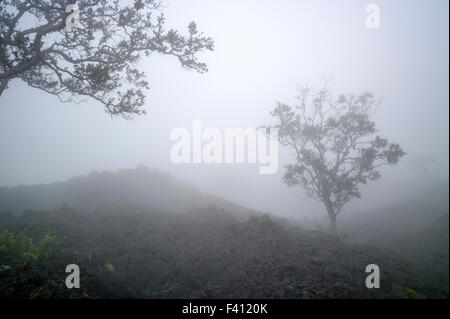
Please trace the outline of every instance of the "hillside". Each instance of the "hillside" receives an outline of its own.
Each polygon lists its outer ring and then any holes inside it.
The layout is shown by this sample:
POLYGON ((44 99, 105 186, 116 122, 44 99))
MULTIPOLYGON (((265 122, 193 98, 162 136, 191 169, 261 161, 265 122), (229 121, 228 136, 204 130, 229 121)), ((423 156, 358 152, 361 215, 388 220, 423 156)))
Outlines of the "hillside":
POLYGON ((420 231, 427 227, 431 226, 436 220, 449 213, 448 183, 443 185, 437 185, 414 199, 407 201, 397 203, 386 207, 380 210, 355 213, 343 216, 340 224, 341 224, 345 231, 350 232, 355 236, 362 238, 368 238, 373 235, 377 236, 382 235, 386 235, 395 233, 414 232, 420 231))
POLYGON ((379 223, 359 224, 351 238, 337 238, 322 232, 305 230, 282 219, 261 214, 179 183, 169 175, 143 168, 115 173, 104 172, 47 185, 9 187, 0 189, 0 297, 15 298, 448 298, 448 216, 426 228, 411 228, 408 233, 398 233, 399 225, 382 226, 387 223, 383 216, 401 220, 402 209, 370 218, 379 218, 379 223), (65 266, 72 263, 79 264, 81 271, 82 288, 69 290, 64 287, 65 266), (376 263, 381 269, 381 289, 365 288, 365 266, 376 263), (441 244, 447 238, 447 246, 441 244), (442 260, 447 256, 447 264, 442 260))
POLYGON ((267 216, 254 216, 245 221, 239 221, 231 215, 215 208, 211 208, 186 214, 163 214, 144 210, 110 211, 95 215, 81 213, 66 207, 62 209, 45 212, 28 212, 21 216, 3 214, 0 220, 0 229, 7 229, 16 233, 26 230, 27 235, 35 241, 50 229, 65 250, 64 261, 79 264, 82 269, 82 289, 75 291, 65 290, 61 279, 65 278, 63 262, 41 261, 42 265, 31 263, 39 274, 38 281, 27 272, 19 271, 24 265, 8 264, 9 269, 0 272, 1 297, 50 297, 57 291, 56 297, 91 298, 108 297, 160 298, 404 298, 412 290, 419 296, 428 296, 433 287, 423 287, 414 280, 414 270, 402 259, 385 255, 376 249, 365 246, 349 245, 325 234, 311 231, 303 231, 298 228, 276 222, 267 216), (369 290, 364 286, 366 264, 377 263, 381 269, 381 289, 369 290), (41 267, 47 271, 42 274, 41 267))
POLYGON ((351 243, 363 243, 379 249, 387 254, 391 254, 404 258, 417 269, 417 281, 422 282, 425 286, 429 283, 436 283, 442 293, 448 296, 449 290, 449 227, 448 194, 448 184, 440 185, 438 189, 432 188, 429 192, 414 200, 396 204, 379 211, 347 217, 343 223, 343 231, 346 235, 347 241, 351 243))
POLYGON ((27 210, 45 210, 58 208, 64 205, 86 212, 95 212, 99 210, 124 206, 135 206, 148 208, 163 212, 181 213, 192 208, 203 208, 209 205, 214 205, 240 216, 249 214, 250 210, 231 202, 210 194, 206 194, 191 186, 177 181, 172 175, 140 166, 135 169, 124 169, 115 173, 106 171, 100 172, 93 172, 86 176, 80 176, 71 178, 66 181, 39 185, 21 185, 13 187, 0 187, 0 211, 10 211, 16 214, 20 214, 27 210))
POLYGON ((398 256, 401 256, 412 262, 418 270, 418 279, 426 285, 431 282, 439 282, 442 290, 448 297, 449 289, 449 214, 447 214, 436 219, 433 224, 418 231, 398 233, 383 237, 376 241, 376 245, 385 251, 391 251, 398 256))

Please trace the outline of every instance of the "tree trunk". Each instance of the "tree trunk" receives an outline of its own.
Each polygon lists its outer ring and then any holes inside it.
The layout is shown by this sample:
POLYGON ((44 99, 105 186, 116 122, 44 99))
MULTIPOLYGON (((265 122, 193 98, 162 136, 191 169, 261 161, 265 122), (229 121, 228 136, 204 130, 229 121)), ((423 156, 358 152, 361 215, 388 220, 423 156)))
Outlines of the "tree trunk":
POLYGON ((330 234, 335 235, 337 235, 336 216, 335 212, 331 203, 329 200, 324 200, 325 204, 330 221, 329 230, 330 234))
POLYGON ((333 212, 333 214, 329 215, 330 221, 329 232, 333 235, 337 235, 337 234, 336 217, 333 212))
POLYGON ((4 90, 5 90, 8 83, 8 80, 4 79, 0 81, 0 96, 1 96, 4 90))

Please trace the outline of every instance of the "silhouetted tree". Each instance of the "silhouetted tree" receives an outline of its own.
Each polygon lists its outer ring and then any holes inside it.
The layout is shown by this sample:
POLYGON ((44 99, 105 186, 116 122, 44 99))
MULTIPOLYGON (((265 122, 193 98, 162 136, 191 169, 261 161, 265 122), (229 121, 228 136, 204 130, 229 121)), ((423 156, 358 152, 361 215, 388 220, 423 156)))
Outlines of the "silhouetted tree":
POLYGON ((313 93, 306 87, 301 87, 297 98, 300 104, 293 107, 283 103, 278 102, 276 107, 271 113, 277 120, 277 124, 273 127, 278 128, 278 137, 280 144, 288 146, 295 153, 295 163, 285 166, 287 170, 283 177, 284 181, 288 186, 301 185, 308 193, 312 197, 324 203, 330 220, 330 231, 336 234, 336 218, 345 204, 355 197, 360 199, 359 184, 380 178, 377 168, 386 164, 396 164, 405 153, 398 144, 389 143, 388 140, 374 135, 376 131, 375 124, 371 118, 378 104, 371 93, 365 93, 359 96, 349 95, 341 95, 334 98, 325 84, 323 88, 313 93))
POLYGON ((207 65, 198 61, 196 56, 198 52, 213 49, 213 40, 199 32, 195 23, 191 22, 188 27, 188 36, 182 36, 175 30, 164 30, 165 19, 158 0, 146 0, 122 1, 116 0, 1 0, 0 5, 0 97, 12 79, 20 79, 30 86, 57 96, 63 102, 70 101, 79 102, 79 98, 89 97, 103 104, 107 113, 114 115, 119 114, 126 117, 146 113, 142 108, 145 98, 141 88, 149 88, 145 75, 135 66, 142 54, 161 53, 177 57, 182 66, 201 72, 207 71, 207 65))

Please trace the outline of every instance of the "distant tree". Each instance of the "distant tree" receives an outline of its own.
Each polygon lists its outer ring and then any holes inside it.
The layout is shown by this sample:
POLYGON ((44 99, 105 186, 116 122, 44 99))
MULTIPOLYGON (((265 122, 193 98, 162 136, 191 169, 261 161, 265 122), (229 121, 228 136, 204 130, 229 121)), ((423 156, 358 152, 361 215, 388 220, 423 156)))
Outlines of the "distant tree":
POLYGON ((127 117, 146 113, 142 108, 146 99, 141 89, 149 87, 145 74, 135 66, 142 54, 160 53, 175 56, 183 66, 201 72, 207 71, 207 65, 198 61, 196 55, 203 50, 213 50, 213 40, 199 32, 195 23, 191 22, 188 27, 188 36, 181 36, 177 30, 164 30, 165 19, 158 0, 134 0, 127 1, 109 0, 0 0, 0 97, 12 79, 20 79, 30 86, 57 96, 62 102, 79 102, 80 98, 86 97, 91 98, 103 104, 107 113, 127 117))
POLYGON ((301 185, 311 197, 324 203, 330 222, 330 232, 336 233, 336 219, 345 204, 355 197, 360 198, 359 185, 381 178, 377 168, 386 164, 397 164, 400 158, 406 154, 398 144, 390 143, 385 139, 374 135, 377 131, 371 118, 378 105, 371 93, 365 93, 359 96, 349 95, 341 95, 336 98, 330 92, 325 84, 323 88, 315 92, 306 87, 301 87, 297 98, 300 104, 293 107, 283 103, 278 102, 276 107, 271 113, 277 120, 278 135, 279 143, 288 147, 295 152, 295 163, 287 165, 283 179, 288 186, 301 185))

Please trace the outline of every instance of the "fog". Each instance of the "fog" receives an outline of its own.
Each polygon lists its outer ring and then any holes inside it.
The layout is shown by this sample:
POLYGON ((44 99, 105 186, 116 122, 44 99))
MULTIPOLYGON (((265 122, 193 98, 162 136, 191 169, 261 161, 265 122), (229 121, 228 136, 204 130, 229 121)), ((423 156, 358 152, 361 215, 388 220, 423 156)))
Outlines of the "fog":
POLYGON ((449 299, 449 2, 444 0, 378 0, 374 2, 355 0, 244 0, 164 0, 161 7, 156 0, 93 1, 89 0, 0 0, 0 299, 174 299, 174 305, 152 303, 146 310, 160 306, 165 317, 200 314, 212 316, 239 312, 211 299, 241 300, 250 299, 253 313, 263 314, 264 303, 273 318, 290 305, 297 314, 296 299, 449 299), (291 299, 280 307, 271 307, 278 299, 291 299))
POLYGON ((201 120, 203 127, 225 128, 256 127, 273 123, 270 113, 277 101, 294 104, 298 84, 306 84, 314 88, 320 87, 324 79, 331 78, 330 89, 337 94, 370 91, 382 101, 375 118, 380 135, 400 144, 407 154, 396 167, 383 167, 381 180, 363 187, 362 199, 355 200, 345 207, 344 213, 375 210, 411 198, 436 184, 448 182, 449 144, 448 1, 376 1, 380 8, 380 29, 370 29, 365 26, 366 1, 222 1, 190 0, 185 1, 165 1, 165 13, 169 26, 184 31, 190 21, 195 20, 201 30, 215 41, 215 51, 202 53, 199 58, 208 64, 209 72, 200 74, 182 68, 173 57, 156 55, 141 60, 140 67, 148 76, 150 83, 145 109, 148 114, 127 120, 105 114, 101 105, 91 100, 80 104, 61 103, 57 98, 15 80, 0 98, 0 186, 48 183, 95 171, 115 170, 143 165, 164 171, 205 191, 254 209, 284 216, 312 217, 324 215, 322 205, 308 198, 300 187, 288 188, 281 180, 285 165, 292 162, 292 154, 280 146, 278 173, 271 175, 259 175, 258 164, 173 164, 168 156, 174 143, 168 139, 171 131, 180 126, 192 131, 193 120, 201 120))

